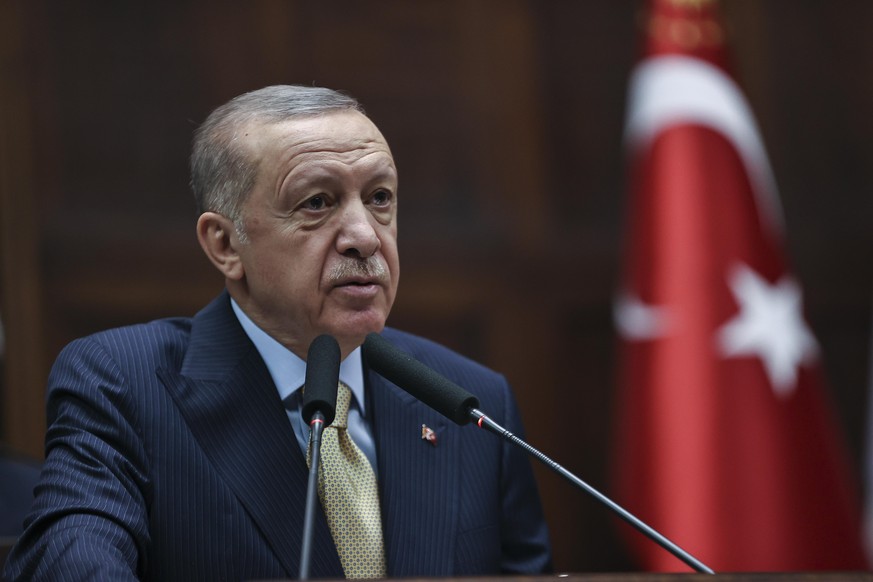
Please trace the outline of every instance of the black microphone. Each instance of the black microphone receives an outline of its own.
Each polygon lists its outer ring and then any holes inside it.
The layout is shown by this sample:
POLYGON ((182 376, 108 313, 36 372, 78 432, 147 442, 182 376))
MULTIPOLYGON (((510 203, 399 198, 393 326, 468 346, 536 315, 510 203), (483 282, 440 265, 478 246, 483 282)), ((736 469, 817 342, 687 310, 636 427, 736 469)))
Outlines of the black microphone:
POLYGON ((340 350, 337 342, 331 335, 320 335, 314 339, 308 350, 303 399, 302 415, 306 423, 310 424, 316 411, 322 412, 324 425, 329 425, 335 417, 340 361, 340 350))
POLYGON ((366 364, 381 375, 423 402, 462 426, 473 419, 479 426, 505 439, 529 453, 575 485, 588 493, 618 515, 625 521, 696 571, 701 573, 714 574, 713 570, 603 494, 532 446, 495 422, 478 409, 479 403, 476 397, 399 349, 376 333, 372 333, 367 336, 362 349, 366 364))
POLYGON ((314 528, 315 502, 317 495, 318 468, 320 460, 321 437, 324 426, 329 425, 334 420, 335 414, 341 357, 340 349, 335 338, 329 335, 320 335, 313 340, 308 350, 306 368, 302 410, 303 419, 310 425, 310 466, 305 503, 305 507, 299 576, 299 580, 308 580, 312 548, 312 536, 314 528))
POLYGON ((366 363, 378 373, 459 425, 468 424, 471 419, 469 411, 478 407, 480 403, 476 397, 399 349, 376 333, 369 333, 362 347, 362 354, 366 363))

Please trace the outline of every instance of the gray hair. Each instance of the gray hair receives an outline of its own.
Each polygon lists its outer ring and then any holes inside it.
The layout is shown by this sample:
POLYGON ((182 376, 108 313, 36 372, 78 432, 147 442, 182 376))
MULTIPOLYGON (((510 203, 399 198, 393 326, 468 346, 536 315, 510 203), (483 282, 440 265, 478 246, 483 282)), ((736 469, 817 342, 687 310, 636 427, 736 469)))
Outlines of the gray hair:
POLYGON ((357 100, 340 92, 325 88, 290 85, 277 85, 242 94, 214 110, 195 132, 190 163, 192 189, 197 204, 198 214, 208 211, 216 212, 234 221, 237 230, 244 239, 245 234, 242 224, 241 208, 255 181, 259 165, 259 159, 251 159, 244 141, 238 137, 251 122, 276 123, 295 117, 314 116, 337 111, 350 110, 363 113, 363 109, 357 100))

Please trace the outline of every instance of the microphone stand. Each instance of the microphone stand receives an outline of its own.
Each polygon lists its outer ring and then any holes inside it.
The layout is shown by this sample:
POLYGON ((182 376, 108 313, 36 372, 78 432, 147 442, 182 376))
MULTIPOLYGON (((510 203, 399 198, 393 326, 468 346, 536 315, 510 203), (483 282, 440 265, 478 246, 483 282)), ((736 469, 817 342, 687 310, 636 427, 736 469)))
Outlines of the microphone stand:
POLYGON ((513 444, 517 445, 578 487, 582 489, 620 516, 621 518, 699 573, 714 574, 714 571, 606 496, 529 444, 501 426, 492 420, 476 408, 471 408, 467 411, 471 419, 480 427, 500 436, 513 444))
POLYGON ((310 465, 308 479, 303 528, 299 574, 299 580, 309 580, 310 561, 312 550, 312 537, 314 529, 314 520, 316 507, 318 474, 320 459, 321 438, 324 427, 325 416, 320 412, 316 410, 310 423, 310 465))

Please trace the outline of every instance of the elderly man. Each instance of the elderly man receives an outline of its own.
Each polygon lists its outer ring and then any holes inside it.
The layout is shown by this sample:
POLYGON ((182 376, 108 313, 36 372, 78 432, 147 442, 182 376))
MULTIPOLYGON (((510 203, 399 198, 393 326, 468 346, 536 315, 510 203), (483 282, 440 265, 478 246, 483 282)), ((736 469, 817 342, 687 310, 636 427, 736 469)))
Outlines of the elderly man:
POLYGON ((396 294, 399 272, 397 241, 397 171, 387 142, 354 99, 326 88, 275 86, 245 94, 216 109, 196 132, 192 160, 192 185, 201 213, 195 231, 206 256, 224 276, 227 290, 191 319, 169 319, 103 332, 74 342, 62 351, 49 378, 47 456, 32 513, 4 573, 12 579, 62 579, 239 580, 298 576, 306 489, 309 429, 302 417, 301 404, 308 346, 321 333, 336 337, 341 351, 340 388, 349 409, 337 412, 337 433, 359 460, 353 494, 340 504, 323 495, 316 516, 310 576, 328 578, 451 576, 544 572, 551 566, 548 539, 531 470, 523 454, 486 432, 458 427, 369 369, 359 353, 366 334, 374 332, 474 393, 496 421, 517 433, 522 431, 515 403, 505 378, 432 342, 384 326, 396 294))

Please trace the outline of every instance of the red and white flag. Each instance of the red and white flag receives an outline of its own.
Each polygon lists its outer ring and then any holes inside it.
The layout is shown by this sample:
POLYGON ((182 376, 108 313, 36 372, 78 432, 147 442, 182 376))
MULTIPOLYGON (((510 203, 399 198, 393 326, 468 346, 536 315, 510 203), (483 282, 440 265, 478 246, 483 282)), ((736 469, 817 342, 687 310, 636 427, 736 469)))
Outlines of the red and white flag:
MULTIPOLYGON (((627 508, 716 571, 867 569, 860 536, 860 504, 847 457, 825 395, 817 343, 803 315, 802 293, 784 255, 781 211, 767 156, 749 107, 731 75, 716 0, 649 0, 646 52, 632 74, 626 131, 631 189, 628 242, 623 291, 615 309, 623 348, 618 408, 615 498, 627 508)), ((635 553, 646 570, 683 571, 689 568, 632 530, 628 532, 635 553)))

